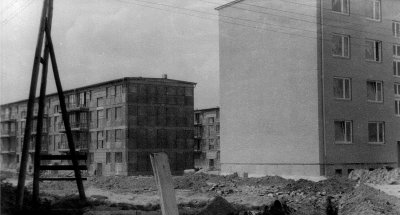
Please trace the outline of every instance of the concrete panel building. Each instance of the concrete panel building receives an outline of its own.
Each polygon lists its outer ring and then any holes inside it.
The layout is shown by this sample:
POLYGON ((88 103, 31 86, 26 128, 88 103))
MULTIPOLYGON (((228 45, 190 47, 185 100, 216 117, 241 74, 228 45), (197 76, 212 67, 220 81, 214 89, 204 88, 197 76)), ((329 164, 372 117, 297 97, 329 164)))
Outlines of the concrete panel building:
MULTIPOLYGON (((137 78, 131 77, 113 80, 65 91, 66 102, 74 140, 77 151, 88 154, 87 164, 90 174, 101 175, 128 175, 151 174, 152 171, 149 158, 149 153, 164 151, 168 154, 171 164, 172 173, 179 174, 185 169, 193 168, 193 143, 194 139, 193 112, 193 92, 195 83, 168 79, 166 77, 160 78, 137 78)), ((2 169, 19 167, 21 149, 25 124, 27 100, 1 105, 1 165, 2 169)), ((42 153, 57 154, 68 153, 69 150, 58 97, 55 93, 46 97, 45 120, 42 145, 42 153)), ((32 133, 28 170, 33 170, 34 137, 35 133, 32 133)), ((38 111, 38 107, 35 103, 34 113, 35 117, 38 111)), ((36 131, 34 119, 32 132, 36 131)), ((53 161, 53 164, 62 162, 53 161)))
POLYGON ((198 109, 194 111, 194 128, 195 126, 194 135, 195 140, 194 145, 194 167, 196 168, 210 170, 220 170, 220 132, 219 107, 214 107, 216 108, 198 109))
POLYGON ((345 174, 356 168, 376 168, 384 166, 398 166, 400 158, 400 112, 399 108, 400 84, 400 0, 312 0, 291 2, 276 0, 267 1, 259 0, 237 0, 217 8, 219 12, 220 42, 220 75, 221 121, 224 125, 221 129, 221 168, 223 173, 244 172, 254 175, 276 174, 283 175, 322 175, 345 174))

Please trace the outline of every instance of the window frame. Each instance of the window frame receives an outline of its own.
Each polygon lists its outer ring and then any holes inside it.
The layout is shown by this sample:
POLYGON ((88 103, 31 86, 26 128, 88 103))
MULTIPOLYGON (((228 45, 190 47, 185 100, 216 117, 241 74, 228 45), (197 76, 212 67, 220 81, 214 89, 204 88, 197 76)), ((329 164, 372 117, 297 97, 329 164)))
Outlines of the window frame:
POLYGON ((369 42, 373 42, 373 58, 375 59, 368 59, 367 56, 367 48, 369 47, 366 43, 365 46, 365 55, 364 57, 366 61, 371 62, 381 63, 383 61, 382 52, 382 41, 371 39, 367 39, 366 38, 365 43, 369 42), (377 43, 379 47, 378 52, 379 59, 377 61, 377 55, 376 51, 377 49, 376 47, 377 43))
POLYGON ((350 15, 350 0, 339 0, 340 2, 340 7, 341 5, 340 11, 338 11, 334 10, 334 1, 336 0, 332 0, 331 3, 331 11, 335 13, 346 15, 350 15), (347 3, 347 9, 346 7, 347 12, 344 12, 344 6, 343 2, 346 1, 347 3))
POLYGON ((332 33, 332 52, 332 56, 335 57, 339 58, 350 59, 351 53, 351 48, 350 35, 341 34, 337 33, 332 33), (339 36, 341 40, 342 45, 341 50, 341 54, 339 55, 335 54, 333 50, 334 50, 333 47, 334 47, 333 38, 335 36, 339 36), (346 56, 345 53, 345 39, 343 38, 347 38, 347 48, 348 52, 346 56))
POLYGON ((382 121, 369 121, 368 124, 368 143, 371 144, 385 144, 385 123, 382 121), (377 129, 377 142, 371 142, 369 138, 370 137, 370 133, 369 126, 370 124, 374 124, 373 123, 377 125, 376 127, 377 129), (382 126, 383 130, 382 135, 382 141, 379 141, 379 130, 380 132, 379 126, 380 128, 379 124, 380 124, 384 125, 382 126))
POLYGON ((351 78, 343 77, 334 77, 333 90, 334 95, 333 95, 336 100, 343 100, 347 101, 352 100, 352 80, 351 78), (341 80, 343 85, 343 96, 340 98, 335 96, 335 80, 341 80), (345 93, 346 87, 346 80, 348 81, 349 87, 349 93, 348 91, 349 98, 346 98, 346 91, 345 93))
POLYGON ((114 156, 115 155, 114 161, 116 162, 114 163, 123 163, 123 156, 122 152, 115 152, 114 156), (118 158, 120 158, 120 162, 119 159, 117 161, 117 157, 118 158), (117 156, 117 154, 119 155, 121 156, 117 156))
POLYGON ((381 0, 370 0, 368 1, 372 2, 373 6, 372 10, 373 14, 372 13, 373 18, 372 18, 366 14, 366 17, 368 20, 380 22, 382 19, 382 4, 381 0), (378 20, 375 16, 376 12, 376 5, 377 1, 379 4, 379 16, 378 20))
POLYGON ((396 77, 400 77, 400 59, 398 59, 394 58, 393 61, 393 76, 396 77))
POLYGON ((393 20, 392 23, 392 32, 394 37, 399 38, 400 38, 400 21, 397 21, 393 20))
POLYGON ((110 164, 111 162, 111 152, 106 152, 106 164, 110 164))
POLYGON ((393 44, 393 58, 399 58, 400 60, 400 44, 395 44, 397 43, 393 44))
POLYGON ((122 106, 117 106, 119 107, 115 107, 114 112, 114 120, 117 121, 122 119, 122 106))
POLYGON ((122 135, 122 129, 115 129, 114 133, 115 131, 115 137, 114 135, 115 142, 122 142, 122 138, 123 140, 122 135), (120 133, 119 134, 119 135, 116 134, 120 133), (119 137, 119 138, 116 137, 120 136, 119 137))
POLYGON ((394 86, 394 96, 396 97, 400 97, 400 83, 396 83, 395 81, 394 86))
POLYGON ((353 144, 353 121, 351 120, 345 120, 341 119, 343 120, 334 120, 334 143, 337 144, 353 144), (337 122, 342 123, 344 123, 345 127, 344 128, 344 134, 343 132, 344 139, 343 141, 339 140, 336 140, 336 131, 335 127, 337 122), (350 123, 350 140, 346 140, 347 136, 347 123, 350 123))
POLYGON ((383 81, 371 80, 367 80, 367 101, 371 103, 383 103, 384 101, 384 88, 383 81), (370 82, 374 82, 372 83, 379 84, 377 83, 381 84, 381 96, 382 100, 381 101, 377 100, 378 96, 378 90, 376 89, 378 89, 376 86, 375 99, 376 100, 370 100, 368 97, 368 83, 370 82))
POLYGON ((396 98, 394 101, 395 101, 395 116, 400 117, 400 98, 396 98))

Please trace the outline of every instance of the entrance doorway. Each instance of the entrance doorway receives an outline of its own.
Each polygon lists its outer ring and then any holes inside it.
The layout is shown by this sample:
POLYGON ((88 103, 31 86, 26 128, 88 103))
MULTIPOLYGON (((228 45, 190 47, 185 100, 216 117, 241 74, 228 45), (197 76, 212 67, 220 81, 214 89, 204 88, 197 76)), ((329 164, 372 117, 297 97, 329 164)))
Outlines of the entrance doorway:
POLYGON ((214 169, 214 159, 209 159, 209 169, 212 170, 214 169))
POLYGON ((96 174, 94 175, 101 176, 102 176, 102 163, 97 163, 97 164, 96 174))

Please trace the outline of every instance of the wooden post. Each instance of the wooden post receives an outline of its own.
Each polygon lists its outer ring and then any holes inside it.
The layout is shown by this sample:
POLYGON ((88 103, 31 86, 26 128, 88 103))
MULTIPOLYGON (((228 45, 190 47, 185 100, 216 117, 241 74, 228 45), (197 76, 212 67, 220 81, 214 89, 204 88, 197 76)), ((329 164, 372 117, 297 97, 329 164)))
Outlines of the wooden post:
POLYGON ((81 200, 86 201, 86 198, 82 181, 81 173, 79 169, 79 165, 75 149, 75 146, 73 142, 73 138, 70 125, 69 119, 69 115, 66 108, 65 99, 58 70, 57 62, 56 61, 54 49, 52 41, 50 32, 46 26, 46 37, 48 41, 49 48, 53 71, 57 89, 60 105, 62 112, 62 116, 64 123, 69 148, 75 175, 79 194, 81 200))
POLYGON ((41 57, 41 53, 43 44, 43 40, 45 27, 45 20, 47 11, 48 4, 48 0, 44 0, 39 29, 38 37, 33 65, 31 81, 28 103, 27 108, 27 112, 25 128, 24 139, 21 154, 21 160, 19 172, 18 183, 16 197, 16 205, 17 209, 22 209, 23 203, 26 174, 26 171, 28 159, 28 155, 30 140, 32 122, 34 105, 35 99, 38 76, 41 57))
MULTIPOLYGON (((40 158, 42 142, 43 124, 44 116, 45 102, 46 90, 47 80, 48 68, 49 50, 48 43, 47 39, 46 39, 42 64, 42 70, 41 83, 39 103, 39 108, 37 120, 37 132, 35 149, 34 164, 33 194, 32 196, 33 200, 34 205, 35 204, 39 203, 39 188, 40 166, 40 158)), ((48 11, 47 9, 46 30, 50 31, 52 22, 53 8, 53 0, 49 0, 48 11)))
POLYGON ((177 205, 176 201, 175 190, 174 190, 172 178, 169 164, 167 154, 163 152, 157 153, 150 154, 150 158, 156 182, 160 196, 161 209, 163 215, 177 215, 179 214, 177 205))

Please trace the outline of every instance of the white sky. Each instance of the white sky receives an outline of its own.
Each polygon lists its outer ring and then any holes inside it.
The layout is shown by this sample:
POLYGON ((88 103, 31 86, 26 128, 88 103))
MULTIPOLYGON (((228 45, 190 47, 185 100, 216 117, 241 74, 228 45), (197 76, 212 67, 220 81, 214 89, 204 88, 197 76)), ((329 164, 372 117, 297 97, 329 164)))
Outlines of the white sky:
MULTIPOLYGON (((54 0, 54 11, 52 31, 52 35, 61 78, 64 89, 69 89, 99 82, 128 76, 159 77, 164 73, 168 74, 168 78, 196 82, 195 95, 195 108, 211 107, 219 105, 218 21, 217 12, 213 9, 228 0, 207 0, 216 4, 198 0, 70 0, 54 0), (193 12, 189 10, 204 11, 212 15, 193 12), (204 18, 193 17, 199 16, 204 18)), ((28 98, 28 95, 38 30, 39 21, 43 0, 1 0, 0 6, 1 20, 1 49, 1 78, 0 95, 2 104, 28 98)), ((49 65, 48 93, 55 92, 54 79, 49 65)))

